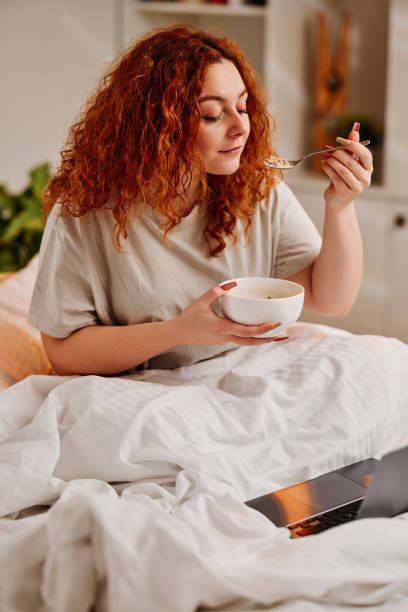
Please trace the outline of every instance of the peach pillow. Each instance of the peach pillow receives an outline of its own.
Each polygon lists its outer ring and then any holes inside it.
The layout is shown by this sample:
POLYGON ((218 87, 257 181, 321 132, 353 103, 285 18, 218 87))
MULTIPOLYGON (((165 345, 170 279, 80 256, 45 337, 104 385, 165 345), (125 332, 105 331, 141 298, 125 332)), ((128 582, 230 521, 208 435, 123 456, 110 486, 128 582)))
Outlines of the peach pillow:
POLYGON ((8 277, 0 283, 0 391, 32 374, 50 374, 52 369, 42 345, 39 331, 32 327, 27 321, 27 316, 38 268, 38 254, 22 270, 8 277))

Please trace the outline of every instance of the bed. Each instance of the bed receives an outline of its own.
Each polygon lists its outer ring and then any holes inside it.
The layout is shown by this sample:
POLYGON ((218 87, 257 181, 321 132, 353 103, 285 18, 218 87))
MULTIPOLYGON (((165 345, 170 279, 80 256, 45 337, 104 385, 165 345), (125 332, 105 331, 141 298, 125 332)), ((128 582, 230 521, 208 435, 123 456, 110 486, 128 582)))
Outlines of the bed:
POLYGON ((303 539, 290 539, 288 530, 277 526, 242 501, 368 457, 378 457, 408 442, 408 346, 396 339, 355 335, 325 326, 299 323, 290 328, 289 341, 256 347, 243 347, 212 360, 173 371, 154 370, 123 377, 54 376, 36 332, 24 321, 38 264, 35 258, 27 268, 0 283, 1 386, 0 416, 0 612, 71 612, 94 611, 189 612, 195 610, 262 610, 300 612, 364 610, 404 612, 408 609, 408 513, 391 519, 370 519, 355 521, 303 539))

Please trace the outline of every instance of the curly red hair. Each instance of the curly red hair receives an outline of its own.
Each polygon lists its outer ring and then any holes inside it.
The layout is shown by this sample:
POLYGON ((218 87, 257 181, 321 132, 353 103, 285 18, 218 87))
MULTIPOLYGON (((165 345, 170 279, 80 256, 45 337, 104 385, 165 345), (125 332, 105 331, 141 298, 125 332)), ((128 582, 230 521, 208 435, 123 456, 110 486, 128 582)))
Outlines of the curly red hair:
POLYGON ((219 254, 226 247, 225 238, 235 239, 234 229, 238 218, 242 218, 247 236, 257 203, 265 197, 280 179, 280 172, 266 169, 261 162, 273 152, 271 137, 276 123, 268 114, 266 97, 250 64, 235 42, 227 38, 188 26, 181 25, 155 30, 146 35, 121 54, 110 70, 102 79, 77 120, 70 129, 65 147, 62 151, 60 166, 49 182, 43 198, 45 210, 49 211, 57 201, 62 205, 62 214, 81 217, 92 210, 111 208, 116 222, 114 232, 118 249, 121 237, 127 238, 126 226, 129 219, 147 199, 154 202, 154 208, 164 220, 163 226, 164 236, 181 221, 177 199, 183 198, 182 187, 191 181, 193 168, 200 168, 200 193, 197 202, 207 202, 205 236, 212 256, 219 254), (239 71, 248 92, 247 108, 251 123, 251 131, 241 157, 239 169, 232 175, 222 176, 207 174, 201 157, 194 147, 201 118, 198 101, 208 66, 224 59, 232 61, 239 71))

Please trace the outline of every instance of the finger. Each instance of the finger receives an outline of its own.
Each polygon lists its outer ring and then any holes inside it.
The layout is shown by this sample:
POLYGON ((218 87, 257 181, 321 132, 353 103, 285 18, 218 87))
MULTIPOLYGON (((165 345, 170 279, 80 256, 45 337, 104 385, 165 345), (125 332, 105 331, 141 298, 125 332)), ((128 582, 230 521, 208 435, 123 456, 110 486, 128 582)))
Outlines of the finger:
POLYGON ((335 159, 329 158, 329 159, 322 161, 322 168, 326 174, 327 174, 336 190, 340 193, 344 193, 348 189, 353 191, 353 183, 355 184, 354 190, 357 189, 358 184, 355 178, 353 182, 353 174, 342 164, 335 159))
MULTIPOLYGON (((358 192, 361 191, 361 186, 359 181, 352 171, 345 165, 338 160, 334 158, 330 158, 326 160, 326 161, 330 169, 335 172, 337 176, 344 184, 347 188, 354 192, 358 192)), ((339 184, 339 188, 341 188, 341 184, 339 184)), ((330 178, 333 180, 333 177, 330 178)))
POLYGON ((236 286, 238 284, 235 282, 230 282, 232 283, 227 283, 221 287, 222 286, 215 286, 211 288, 199 298, 204 304, 210 306, 221 297, 225 295, 226 291, 236 286))
MULTIPOLYGON (((372 172, 373 167, 372 164, 372 155, 370 151, 366 146, 362 145, 358 142, 353 141, 339 137, 335 138, 339 143, 347 146, 347 152, 358 156, 359 161, 364 168, 370 172, 372 172)), ((334 155, 340 151, 332 152, 331 154, 329 150, 325 155, 334 155)))
MULTIPOLYGON (((351 171, 358 180, 367 186, 370 184, 370 176, 371 172, 364 167, 361 161, 357 161, 345 151, 337 151, 331 156, 334 158, 351 170, 351 171)), ((324 159, 329 158, 325 154, 324 159)))
MULTIPOLYGON (((244 346, 253 346, 265 344, 273 342, 277 340, 275 337, 269 338, 254 338, 256 337, 245 338, 238 336, 232 336, 229 341, 232 343, 244 346)), ((282 337, 281 340, 287 339, 289 337, 282 337)))
POLYGON ((348 138, 351 140, 358 142, 360 139, 360 135, 359 131, 360 127, 360 123, 356 122, 354 122, 353 126, 349 134, 348 138))
POLYGON ((231 325, 227 332, 233 336, 241 337, 245 338, 259 335, 264 334, 280 326, 282 322, 270 322, 264 323, 257 325, 246 325, 240 324, 230 321, 231 325))

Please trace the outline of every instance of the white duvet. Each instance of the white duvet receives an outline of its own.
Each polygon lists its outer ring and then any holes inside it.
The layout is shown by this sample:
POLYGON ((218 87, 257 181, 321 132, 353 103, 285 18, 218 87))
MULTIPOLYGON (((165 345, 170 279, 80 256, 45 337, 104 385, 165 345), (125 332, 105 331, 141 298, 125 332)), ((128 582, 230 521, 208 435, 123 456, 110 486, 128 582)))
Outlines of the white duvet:
POLYGON ((195 610, 261 610, 309 612, 355 609, 402 612, 408 611, 408 514, 390 519, 363 519, 299 540, 291 540, 287 532, 241 502, 247 499, 367 457, 380 456, 408 441, 408 346, 396 340, 372 336, 358 336, 309 324, 294 325, 288 341, 255 348, 242 348, 210 361, 174 371, 151 371, 128 377, 31 377, 0 394, 0 530, 0 612, 81 612, 93 609, 98 612, 187 612, 195 610))

